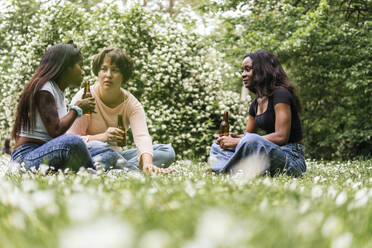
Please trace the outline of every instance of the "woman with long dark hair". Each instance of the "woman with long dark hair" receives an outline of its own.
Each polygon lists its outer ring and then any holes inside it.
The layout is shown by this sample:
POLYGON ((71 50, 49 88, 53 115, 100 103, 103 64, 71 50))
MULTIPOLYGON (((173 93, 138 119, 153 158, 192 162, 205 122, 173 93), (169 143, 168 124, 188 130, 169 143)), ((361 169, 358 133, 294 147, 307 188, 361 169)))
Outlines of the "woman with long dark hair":
POLYGON ((64 97, 64 90, 70 86, 80 86, 82 79, 82 72, 81 68, 82 56, 78 48, 71 42, 68 44, 57 44, 48 49, 43 56, 39 65, 31 79, 26 85, 24 90, 21 95, 12 132, 12 138, 16 140, 15 149, 11 154, 12 160, 22 163, 29 169, 33 167, 37 169, 41 163, 45 163, 54 168, 55 170, 60 169, 69 168, 75 171, 82 167, 92 167, 92 160, 85 144, 78 136, 70 134, 64 134, 74 121, 84 113, 94 109, 95 104, 93 98, 84 99, 77 102, 67 110, 64 97))
MULTIPOLYGON (((276 57, 268 51, 262 49, 246 54, 244 57, 242 65, 242 75, 244 86, 254 93, 255 97, 250 106, 248 120, 245 133, 241 135, 231 134, 227 136, 218 137, 215 143, 212 145, 210 153, 210 164, 212 169, 216 172, 228 172, 236 170, 236 166, 242 159, 253 155, 264 156, 268 161, 268 167, 266 171, 272 175, 279 173, 284 173, 294 176, 299 176, 306 171, 306 166, 304 158, 304 142, 299 114, 302 110, 299 96, 296 92, 295 87, 289 80, 285 72, 276 57), (255 133, 259 127, 267 134, 261 136, 255 133)), ((249 162, 243 166, 250 166, 249 162)))

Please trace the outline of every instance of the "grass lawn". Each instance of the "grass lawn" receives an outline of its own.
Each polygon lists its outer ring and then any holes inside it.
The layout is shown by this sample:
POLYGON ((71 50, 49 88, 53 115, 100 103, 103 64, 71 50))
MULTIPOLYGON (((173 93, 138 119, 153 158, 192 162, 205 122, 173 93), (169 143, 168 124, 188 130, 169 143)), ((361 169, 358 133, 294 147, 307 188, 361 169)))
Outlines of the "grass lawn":
POLYGON ((42 169, 36 173, 20 171, 3 157, 0 161, 0 247, 152 247, 212 248, 217 247, 344 247, 372 248, 372 161, 331 162, 315 161, 307 161, 308 170, 305 176, 297 179, 285 176, 270 177, 246 178, 244 174, 228 175, 217 175, 204 172, 207 164, 188 161, 180 161, 175 164, 175 171, 172 175, 148 176, 138 172, 111 171, 107 173, 100 171, 95 175, 82 170, 78 174, 68 173, 47 173, 42 169))

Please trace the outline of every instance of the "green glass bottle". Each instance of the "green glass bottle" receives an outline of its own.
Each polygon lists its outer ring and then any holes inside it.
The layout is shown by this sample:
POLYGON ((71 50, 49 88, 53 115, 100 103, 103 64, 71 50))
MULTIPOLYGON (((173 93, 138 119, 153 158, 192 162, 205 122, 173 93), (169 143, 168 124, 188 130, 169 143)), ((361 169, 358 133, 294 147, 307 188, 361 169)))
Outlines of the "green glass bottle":
POLYGON ((121 147, 125 147, 127 145, 126 136, 126 131, 123 123, 123 119, 122 115, 118 115, 118 128, 122 130, 124 132, 123 136, 123 140, 122 141, 117 143, 117 145, 121 147))

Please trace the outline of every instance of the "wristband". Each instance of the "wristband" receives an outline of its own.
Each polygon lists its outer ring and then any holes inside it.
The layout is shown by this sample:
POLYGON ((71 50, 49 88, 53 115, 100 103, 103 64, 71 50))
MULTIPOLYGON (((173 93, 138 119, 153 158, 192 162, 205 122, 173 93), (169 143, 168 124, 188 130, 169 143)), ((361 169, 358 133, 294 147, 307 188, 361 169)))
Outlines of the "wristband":
POLYGON ((81 108, 75 105, 70 105, 72 104, 68 105, 68 110, 71 111, 69 110, 74 110, 76 112, 76 116, 77 118, 82 116, 83 114, 83 112, 81 108))

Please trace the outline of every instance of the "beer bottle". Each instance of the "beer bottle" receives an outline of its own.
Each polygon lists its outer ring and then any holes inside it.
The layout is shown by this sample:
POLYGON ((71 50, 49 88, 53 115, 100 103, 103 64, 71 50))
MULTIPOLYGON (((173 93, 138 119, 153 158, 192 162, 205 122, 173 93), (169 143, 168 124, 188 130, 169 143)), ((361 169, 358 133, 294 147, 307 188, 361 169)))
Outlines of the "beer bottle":
POLYGON ((225 110, 223 119, 220 125, 220 131, 219 136, 229 136, 229 131, 230 127, 228 119, 228 111, 226 111, 225 110))
MULTIPOLYGON (((83 99, 92 97, 92 95, 90 89, 90 85, 88 80, 87 79, 84 83, 84 90, 83 99)), ((89 116, 91 113, 90 109, 88 112, 83 115, 89 116)))
POLYGON ((123 132, 124 130, 123 139, 123 140, 119 142, 117 142, 117 145, 121 147, 127 146, 126 145, 126 131, 123 123, 123 119, 122 115, 118 115, 118 128, 122 130, 123 132))

